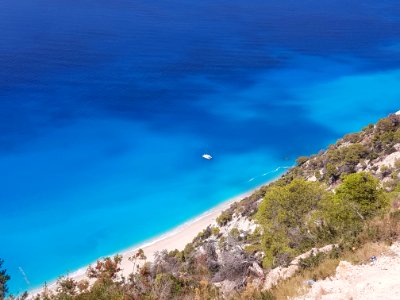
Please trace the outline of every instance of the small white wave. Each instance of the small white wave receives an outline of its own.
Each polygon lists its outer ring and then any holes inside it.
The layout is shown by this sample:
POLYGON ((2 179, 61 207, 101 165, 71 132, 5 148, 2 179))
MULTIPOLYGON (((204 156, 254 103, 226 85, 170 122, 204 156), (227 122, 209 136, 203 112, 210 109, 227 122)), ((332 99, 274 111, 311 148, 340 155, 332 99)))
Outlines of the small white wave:
POLYGON ((288 169, 292 167, 293 166, 281 166, 277 167, 277 168, 273 170, 262 174, 262 176, 265 176, 272 173, 275 173, 282 169, 288 169))
POLYGON ((24 279, 28 286, 31 285, 31 284, 25 272, 22 267, 19 266, 18 268, 24 279))

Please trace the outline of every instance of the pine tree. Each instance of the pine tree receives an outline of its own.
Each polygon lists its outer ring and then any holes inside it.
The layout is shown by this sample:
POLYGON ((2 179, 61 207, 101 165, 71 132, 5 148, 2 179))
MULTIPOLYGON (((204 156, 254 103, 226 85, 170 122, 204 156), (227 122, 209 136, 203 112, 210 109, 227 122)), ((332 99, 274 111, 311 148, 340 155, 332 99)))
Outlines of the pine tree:
POLYGON ((2 269, 2 266, 4 262, 4 260, 0 259, 0 300, 2 300, 4 299, 6 294, 8 291, 7 283, 10 279, 10 277, 7 273, 6 269, 2 269))

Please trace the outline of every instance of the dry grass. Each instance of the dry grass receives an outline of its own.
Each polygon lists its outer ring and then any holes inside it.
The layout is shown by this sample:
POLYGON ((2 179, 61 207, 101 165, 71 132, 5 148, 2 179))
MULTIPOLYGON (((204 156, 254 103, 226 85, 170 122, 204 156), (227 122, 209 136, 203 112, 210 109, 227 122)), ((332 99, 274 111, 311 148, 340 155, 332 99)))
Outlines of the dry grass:
POLYGON ((384 242, 390 244, 399 239, 400 237, 400 210, 387 214, 381 218, 376 218, 369 223, 368 231, 364 232, 364 235, 368 234, 369 236, 364 237, 367 241, 372 239, 375 241, 384 242))
POLYGON ((303 295, 310 289, 305 282, 310 279, 315 280, 321 280, 333 276, 336 272, 336 268, 341 260, 345 260, 355 264, 360 264, 367 263, 372 255, 376 255, 388 254, 388 246, 384 243, 365 243, 362 247, 342 252, 339 258, 325 258, 320 264, 314 268, 301 271, 297 273, 289 279, 279 282, 270 292, 277 300, 281 300, 303 295))
POLYGON ((387 244, 382 242, 370 242, 365 244, 361 247, 352 251, 349 250, 344 252, 340 257, 341 260, 344 260, 352 263, 353 264, 361 264, 368 263, 371 256, 376 256, 386 254, 388 253, 389 249, 387 244))
POLYGON ((335 274, 336 268, 341 260, 337 259, 333 259, 327 258, 320 264, 316 267, 312 269, 303 270, 290 278, 281 282, 271 290, 272 295, 278 300, 282 299, 286 299, 297 296, 305 294, 309 288, 304 282, 311 279, 315 280, 319 280, 324 279, 331 276, 335 274))
POLYGON ((232 294, 230 298, 227 299, 231 300, 273 300, 275 299, 269 291, 261 291, 259 287, 256 285, 250 284, 246 286, 246 288, 241 292, 236 294, 232 294))

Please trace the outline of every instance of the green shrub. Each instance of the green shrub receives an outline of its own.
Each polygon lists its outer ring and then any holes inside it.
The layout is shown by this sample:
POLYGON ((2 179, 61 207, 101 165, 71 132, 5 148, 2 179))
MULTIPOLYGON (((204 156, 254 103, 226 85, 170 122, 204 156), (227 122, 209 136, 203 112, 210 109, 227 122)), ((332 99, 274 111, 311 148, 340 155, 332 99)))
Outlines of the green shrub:
POLYGON ((386 177, 390 175, 392 170, 387 166, 385 165, 381 165, 380 170, 382 177, 386 177))
POLYGON ((309 160, 309 157, 305 156, 301 156, 297 158, 296 161, 297 165, 300 166, 302 165, 309 160))
POLYGON ((232 212, 230 212, 227 210, 223 212, 217 217, 216 221, 219 226, 224 226, 229 222, 232 220, 232 212))
POLYGON ((229 233, 229 235, 235 238, 238 238, 240 236, 240 232, 238 228, 235 227, 231 229, 229 233))
POLYGON ((354 143, 358 141, 358 135, 357 133, 353 133, 351 134, 347 134, 343 137, 343 141, 346 142, 354 143))
POLYGON ((194 245, 192 243, 188 243, 185 247, 183 251, 183 252, 185 259, 191 255, 191 254, 194 250, 194 245))
POLYGON ((300 259, 299 262, 298 267, 299 265, 300 270, 306 270, 304 269, 314 268, 320 264, 327 256, 326 254, 322 252, 319 252, 315 254, 313 253, 311 253, 311 255, 303 259, 300 259))
POLYGON ((218 236, 220 232, 220 228, 215 226, 214 225, 211 229, 212 235, 217 236, 218 236))

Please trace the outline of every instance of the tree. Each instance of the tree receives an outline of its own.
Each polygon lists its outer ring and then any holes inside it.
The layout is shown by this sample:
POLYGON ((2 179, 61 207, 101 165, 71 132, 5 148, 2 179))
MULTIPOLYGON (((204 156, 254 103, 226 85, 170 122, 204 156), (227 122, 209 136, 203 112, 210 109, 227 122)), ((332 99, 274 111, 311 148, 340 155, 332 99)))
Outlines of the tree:
POLYGON ((388 200, 383 191, 379 186, 379 181, 370 174, 366 172, 360 172, 344 176, 342 184, 336 189, 336 194, 339 199, 349 204, 362 219, 369 218, 375 215, 380 211, 384 209, 388 206, 388 200))
POLYGON ((287 262, 296 254, 309 247, 313 242, 309 230, 309 222, 312 212, 316 210, 320 201, 329 194, 321 183, 315 182, 309 182, 303 179, 294 179, 291 183, 281 186, 275 186, 270 188, 260 206, 256 216, 257 220, 263 228, 262 242, 265 258, 263 263, 265 267, 273 266, 287 262))
POLYGON ((362 228, 363 219, 358 214, 356 209, 354 209, 354 204, 348 201, 346 201, 336 195, 332 195, 327 197, 320 202, 318 211, 315 215, 315 224, 319 224, 313 228, 318 238, 327 242, 332 242, 340 238, 346 238, 358 233, 362 228))
POLYGON ((4 260, 0 259, 0 300, 3 300, 8 292, 8 288, 7 283, 10 279, 10 277, 7 273, 7 271, 6 269, 2 269, 2 266, 4 262, 4 260))
POLYGON ((68 296, 74 296, 77 292, 77 288, 78 284, 74 279, 67 277, 60 277, 57 281, 57 293, 58 291, 59 295, 68 296))
POLYGON ((325 195, 327 193, 321 184, 317 182, 309 182, 303 179, 294 179, 290 184, 282 186, 274 186, 266 193, 265 197, 260 206, 256 216, 257 220, 262 224, 269 223, 275 227, 280 227, 283 225, 287 227, 295 226, 299 225, 299 221, 305 217, 307 213, 316 208, 318 203, 325 195))
POLYGON ((134 253, 135 254, 127 259, 132 262, 133 262, 133 272, 136 272, 138 267, 140 267, 137 264, 139 259, 145 261, 147 258, 144 253, 144 251, 140 248, 134 253))
POLYGON ((370 173, 363 172, 343 176, 343 183, 337 189, 335 194, 325 198, 320 202, 318 211, 315 215, 315 219, 319 225, 313 228, 319 238, 327 241, 346 240, 350 239, 358 234, 362 230, 365 220, 374 216, 387 207, 388 203, 387 199, 383 191, 379 186, 379 182, 370 173))
POLYGON ((120 264, 122 260, 122 256, 120 255, 115 255, 113 258, 107 257, 102 260, 97 261, 95 266, 90 266, 87 270, 87 274, 89 278, 104 279, 114 279, 117 277, 117 273, 121 271, 120 264))

